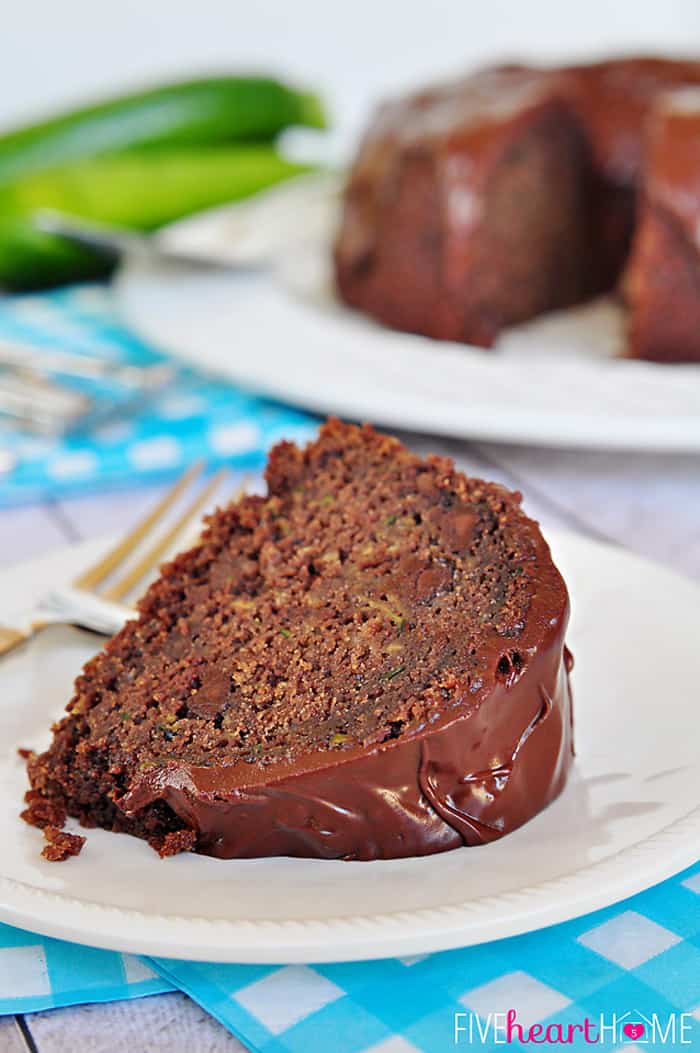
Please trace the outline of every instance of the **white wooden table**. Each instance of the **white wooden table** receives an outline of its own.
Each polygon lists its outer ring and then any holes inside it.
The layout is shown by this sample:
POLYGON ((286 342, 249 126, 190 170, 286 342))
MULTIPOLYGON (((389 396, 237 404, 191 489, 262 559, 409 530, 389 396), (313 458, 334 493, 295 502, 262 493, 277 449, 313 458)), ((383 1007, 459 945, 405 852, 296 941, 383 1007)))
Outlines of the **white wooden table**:
MULTIPOLYGON (((408 435, 403 438, 417 451, 449 454, 468 472, 498 481, 523 492, 525 509, 544 526, 573 530, 626 547, 700 580, 700 456, 586 453, 431 440, 408 435)), ((21 1018, 0 1020, 0 1053, 20 1053, 29 1049, 41 1053, 126 1053, 134 1050, 175 1053, 213 1053, 244 1050, 242 1045, 182 994, 167 994, 134 1002, 56 1010, 21 1018)), ((162 488, 151 488, 62 501, 48 500, 32 507, 0 512, 0 562, 16 562, 68 543, 126 529, 155 499, 162 488)))

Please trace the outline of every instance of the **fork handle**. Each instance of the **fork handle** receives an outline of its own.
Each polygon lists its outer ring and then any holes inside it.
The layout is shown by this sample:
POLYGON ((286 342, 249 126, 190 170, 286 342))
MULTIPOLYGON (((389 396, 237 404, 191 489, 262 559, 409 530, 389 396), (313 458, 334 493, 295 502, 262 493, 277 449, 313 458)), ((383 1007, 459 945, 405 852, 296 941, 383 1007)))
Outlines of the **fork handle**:
POLYGON ((22 630, 0 624, 0 655, 5 655, 30 638, 37 632, 44 628, 49 623, 41 620, 36 620, 26 629, 22 630))

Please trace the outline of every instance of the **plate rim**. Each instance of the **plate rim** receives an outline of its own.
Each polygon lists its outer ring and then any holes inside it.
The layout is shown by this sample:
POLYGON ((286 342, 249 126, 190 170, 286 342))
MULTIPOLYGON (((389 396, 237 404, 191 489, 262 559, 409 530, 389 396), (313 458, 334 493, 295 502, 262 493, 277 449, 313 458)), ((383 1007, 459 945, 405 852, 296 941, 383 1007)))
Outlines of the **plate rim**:
POLYGON ((697 861, 697 851, 689 855, 658 852, 685 841, 688 845, 700 840, 700 804, 683 817, 635 845, 577 871, 513 891, 455 905, 371 915, 357 915, 320 920, 304 919, 239 921, 153 913, 95 903, 36 888, 13 879, 0 878, 0 920, 30 928, 47 936, 83 942, 89 933, 91 945, 126 952, 203 961, 216 961, 243 964, 281 964, 367 960, 417 953, 429 953, 475 945, 548 927, 612 905, 671 877, 697 861), (58 905, 72 909, 83 923, 65 924, 25 913, 20 906, 8 907, 5 900, 6 891, 18 891, 27 899, 39 900, 47 910, 58 905), (193 930, 186 948, 181 937, 172 943, 160 942, 159 937, 118 933, 116 926, 126 921, 137 927, 146 924, 168 930, 172 925, 193 930), (664 860, 650 881, 648 870, 640 877, 632 866, 619 867, 620 856, 625 855, 627 865, 654 854, 664 860), (511 914, 506 922, 492 911, 506 901, 524 904, 515 926, 511 914), (570 911, 570 900, 553 913, 546 899, 553 892, 575 894, 575 911, 570 911), (398 927, 411 924, 410 935, 374 934, 366 930, 398 927), (279 950, 279 940, 294 934, 296 943, 279 950), (618 877, 613 894, 605 883, 610 872, 618 877), (490 923, 474 924, 473 916, 490 915, 490 923), (328 935, 340 938, 329 950, 328 935), (95 929, 94 925, 100 918, 107 923, 95 929), (540 920, 547 906, 547 921, 540 920), (109 919, 114 919, 115 929, 110 928, 109 919))

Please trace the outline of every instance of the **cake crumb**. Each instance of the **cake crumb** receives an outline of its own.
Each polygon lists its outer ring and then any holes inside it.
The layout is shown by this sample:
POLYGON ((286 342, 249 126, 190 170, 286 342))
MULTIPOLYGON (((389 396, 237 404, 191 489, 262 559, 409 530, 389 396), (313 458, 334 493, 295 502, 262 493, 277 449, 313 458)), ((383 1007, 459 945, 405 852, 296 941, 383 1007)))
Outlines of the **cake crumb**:
POLYGON ((195 846, 197 838, 196 832, 190 829, 175 830, 168 833, 156 843, 152 843, 162 858, 170 856, 175 855, 183 851, 191 851, 195 846))
POLYGON ((28 790, 24 797, 28 807, 21 812, 21 818, 30 825, 43 829, 48 827, 59 828, 64 825, 67 815, 63 802, 59 799, 47 799, 37 790, 28 790))
POLYGON ((57 862, 66 861, 69 857, 79 855, 86 841, 85 837, 67 832, 53 826, 45 826, 44 835, 48 843, 43 849, 41 855, 48 861, 57 862))

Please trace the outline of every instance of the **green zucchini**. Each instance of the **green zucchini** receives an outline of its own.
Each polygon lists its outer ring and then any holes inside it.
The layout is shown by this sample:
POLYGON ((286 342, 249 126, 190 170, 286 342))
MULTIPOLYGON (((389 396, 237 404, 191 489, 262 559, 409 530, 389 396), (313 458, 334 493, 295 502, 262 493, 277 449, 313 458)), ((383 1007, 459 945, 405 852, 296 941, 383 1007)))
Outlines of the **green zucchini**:
POLYGON ((286 159, 268 145, 212 146, 195 150, 174 148, 100 158, 37 173, 0 189, 0 286, 9 290, 37 288, 104 275, 109 264, 97 254, 36 230, 31 217, 38 208, 51 208, 99 222, 148 231, 193 212, 250 195, 309 168, 286 159))
POLYGON ((222 143, 272 141, 279 132, 292 124, 323 128, 325 121, 321 103, 316 95, 296 90, 273 78, 257 76, 222 76, 180 82, 112 99, 0 135, 0 184, 5 184, 27 174, 88 158, 137 149, 222 143))
POLYGON ((95 251, 75 245, 66 240, 44 234, 35 227, 29 218, 0 213, 0 289, 9 292, 19 292, 39 290, 70 282, 94 280, 107 277, 114 268, 114 261, 95 251))

